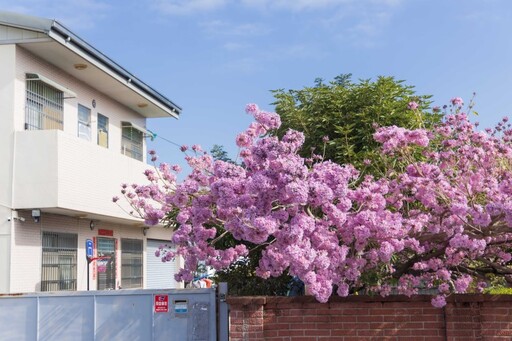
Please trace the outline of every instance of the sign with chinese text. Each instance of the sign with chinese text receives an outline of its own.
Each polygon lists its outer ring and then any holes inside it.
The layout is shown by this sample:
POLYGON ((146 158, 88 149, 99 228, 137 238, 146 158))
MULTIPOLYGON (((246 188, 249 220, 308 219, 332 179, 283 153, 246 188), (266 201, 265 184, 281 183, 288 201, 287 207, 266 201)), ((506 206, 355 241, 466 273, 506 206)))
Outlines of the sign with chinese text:
POLYGON ((155 295, 154 298, 154 312, 157 313, 165 313, 169 312, 169 300, 168 295, 155 295))
POLYGON ((113 236, 113 230, 102 229, 98 229, 98 235, 103 236, 113 236))

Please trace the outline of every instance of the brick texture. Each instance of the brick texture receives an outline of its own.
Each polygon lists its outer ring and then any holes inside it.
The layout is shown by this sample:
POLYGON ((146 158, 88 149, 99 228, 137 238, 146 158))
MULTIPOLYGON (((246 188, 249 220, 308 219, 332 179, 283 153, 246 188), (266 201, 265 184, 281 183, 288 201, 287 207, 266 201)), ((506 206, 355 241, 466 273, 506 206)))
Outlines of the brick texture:
POLYGON ((454 295, 449 297, 447 306, 441 309, 432 307, 429 296, 416 296, 411 298, 396 296, 381 298, 358 296, 346 298, 334 297, 327 303, 317 303, 313 297, 231 297, 227 300, 230 305, 230 341, 262 340, 279 341, 322 341, 333 340, 348 341, 383 340, 404 341, 408 340, 431 341, 512 340, 512 296, 464 295, 454 295))

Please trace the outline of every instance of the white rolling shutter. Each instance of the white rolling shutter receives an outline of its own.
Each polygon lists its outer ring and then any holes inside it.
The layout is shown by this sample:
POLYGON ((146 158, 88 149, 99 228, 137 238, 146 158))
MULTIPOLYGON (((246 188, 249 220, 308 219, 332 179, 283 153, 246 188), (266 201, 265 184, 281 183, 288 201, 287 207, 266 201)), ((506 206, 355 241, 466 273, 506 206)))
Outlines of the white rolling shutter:
POLYGON ((160 245, 167 243, 169 241, 147 239, 147 272, 146 289, 159 289, 178 288, 178 285, 174 278, 174 274, 178 271, 177 261, 162 262, 160 258, 155 256, 155 251, 157 251, 160 245))

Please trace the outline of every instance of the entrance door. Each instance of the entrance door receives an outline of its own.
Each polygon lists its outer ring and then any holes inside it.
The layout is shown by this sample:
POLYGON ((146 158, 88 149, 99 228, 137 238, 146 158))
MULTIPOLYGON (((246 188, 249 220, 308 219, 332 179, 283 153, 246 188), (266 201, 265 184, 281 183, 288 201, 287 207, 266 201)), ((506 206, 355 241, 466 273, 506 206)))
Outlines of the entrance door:
POLYGON ((116 268, 115 245, 115 239, 97 237, 97 257, 104 257, 97 260, 97 265, 98 279, 97 283, 98 287, 98 290, 111 290, 115 289, 116 285, 116 268))

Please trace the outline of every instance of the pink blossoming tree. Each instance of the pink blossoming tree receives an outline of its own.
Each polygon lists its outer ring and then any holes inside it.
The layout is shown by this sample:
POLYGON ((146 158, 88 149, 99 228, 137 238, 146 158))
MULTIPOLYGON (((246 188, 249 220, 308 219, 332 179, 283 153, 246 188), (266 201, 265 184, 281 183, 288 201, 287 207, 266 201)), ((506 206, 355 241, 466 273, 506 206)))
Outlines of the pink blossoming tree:
POLYGON ((277 114, 260 111, 256 105, 248 105, 246 111, 256 119, 236 140, 244 166, 214 160, 197 146, 193 147, 194 156, 185 157, 193 171, 179 184, 176 177, 179 167, 162 164, 153 170, 146 171, 148 184, 123 186, 122 193, 133 208, 133 214, 143 217, 148 225, 167 223, 170 216, 177 227, 171 240, 176 250, 162 249, 160 255, 164 261, 183 256, 185 265, 176 276, 177 281, 191 281, 199 262, 217 269, 224 269, 250 252, 243 241, 257 245, 263 251, 256 274, 264 278, 279 275, 286 271, 302 279, 312 294, 321 302, 327 301, 335 287, 340 297, 362 290, 386 296, 394 292, 411 296, 423 288, 437 291, 431 303, 437 307, 444 306, 446 295, 483 289, 490 273, 512 283, 511 253, 512 245, 512 131, 505 118, 494 130, 478 131, 461 110, 462 99, 452 100, 456 110, 434 129, 409 130, 395 126, 380 128, 374 134, 374 139, 382 144, 382 156, 386 171, 378 178, 363 176, 351 165, 339 165, 329 161, 305 159, 297 153, 304 141, 304 135, 291 129, 280 139, 268 133, 280 127, 280 118, 277 114), (240 242, 230 246, 218 247, 227 235, 240 242))

